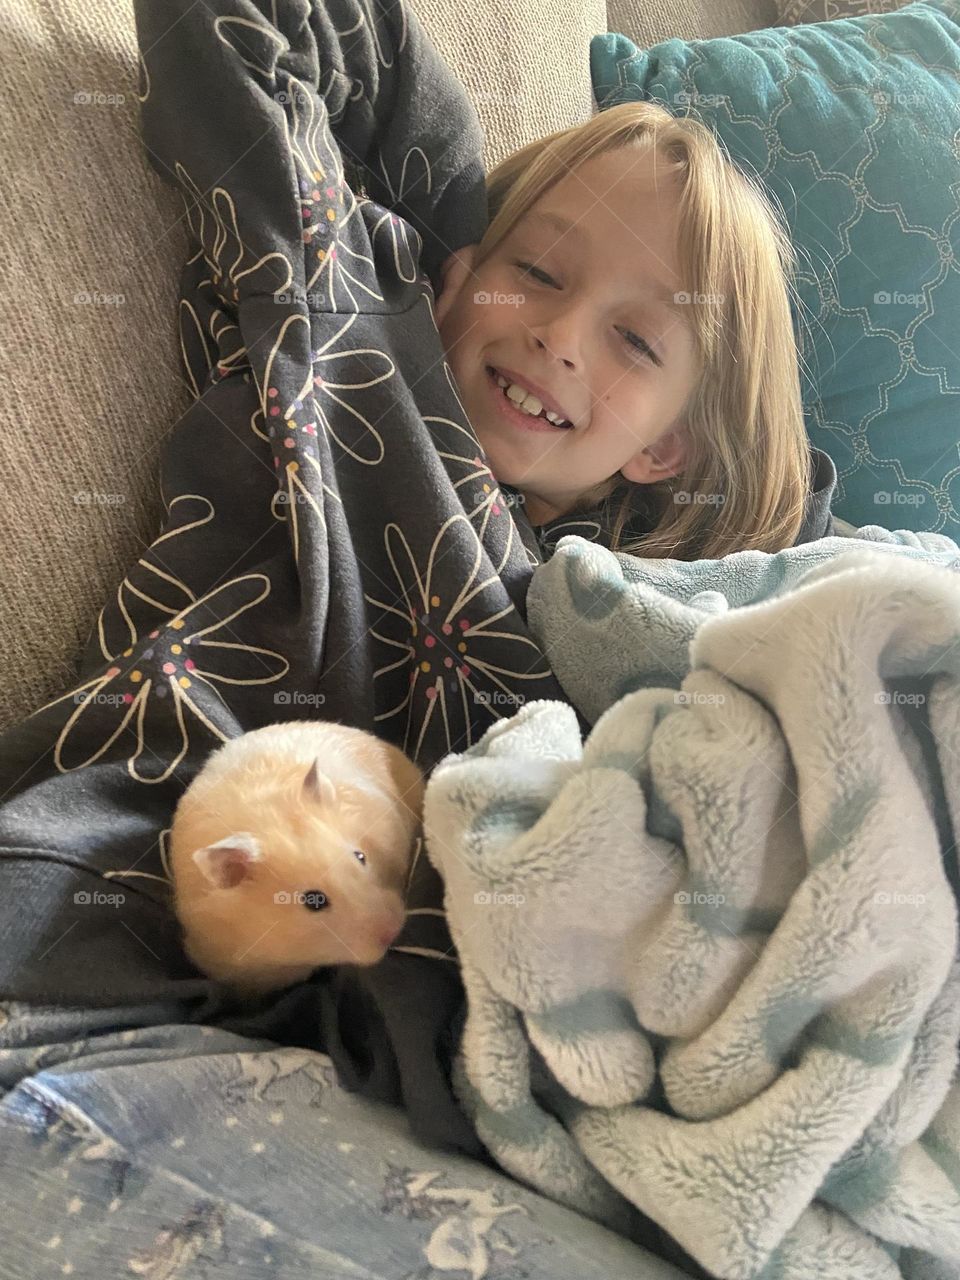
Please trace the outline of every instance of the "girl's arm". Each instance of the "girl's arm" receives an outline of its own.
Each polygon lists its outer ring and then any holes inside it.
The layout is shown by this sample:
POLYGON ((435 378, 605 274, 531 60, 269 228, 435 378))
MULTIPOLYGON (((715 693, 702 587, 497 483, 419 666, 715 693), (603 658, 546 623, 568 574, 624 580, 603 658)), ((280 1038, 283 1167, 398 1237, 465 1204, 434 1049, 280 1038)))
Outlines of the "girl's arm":
POLYGON ((325 0, 313 4, 309 22, 317 46, 314 58, 333 133, 343 155, 348 175, 354 170, 371 199, 402 214, 424 238, 423 265, 434 282, 439 276, 441 264, 454 251, 481 238, 487 222, 482 129, 475 109, 462 86, 440 56, 407 0, 325 0))
POLYGON ((296 240, 298 174, 291 166, 291 138, 317 131, 317 151, 323 153, 322 133, 333 139, 343 158, 346 180, 377 203, 402 215, 423 238, 421 265, 437 290, 442 263, 459 247, 480 240, 488 221, 482 153, 483 134, 475 108, 427 35, 407 0, 314 0, 306 11, 302 0, 135 0, 134 7, 140 51, 141 131, 151 165, 166 183, 179 187, 217 219, 224 215, 215 198, 221 187, 242 211, 235 231, 252 252, 259 243, 296 240), (244 181, 251 166, 256 168, 256 183, 244 181))

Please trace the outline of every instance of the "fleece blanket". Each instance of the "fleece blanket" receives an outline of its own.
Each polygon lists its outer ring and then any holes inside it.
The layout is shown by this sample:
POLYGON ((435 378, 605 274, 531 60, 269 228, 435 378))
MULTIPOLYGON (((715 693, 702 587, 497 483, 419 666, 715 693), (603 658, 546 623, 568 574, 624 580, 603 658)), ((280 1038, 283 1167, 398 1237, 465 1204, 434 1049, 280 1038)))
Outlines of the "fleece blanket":
POLYGON ((443 876, 449 924, 461 958, 468 1008, 454 1085, 483 1142, 503 1167, 546 1194, 622 1232, 637 1210, 659 1224, 709 1275, 729 1280, 946 1280, 960 1273, 960 1008, 954 831, 960 818, 960 548, 940 535, 889 534, 871 525, 855 539, 829 538, 772 555, 752 551, 692 564, 636 560, 572 536, 533 574, 530 621, 567 693, 593 727, 584 743, 573 707, 538 699, 438 766, 427 785, 426 850, 443 876))
MULTIPOLYGON (((461 404, 433 318, 440 265, 452 250, 480 239, 487 222, 482 129, 467 96, 403 0, 135 0, 144 158, 182 200, 189 243, 175 316, 191 403, 176 424, 159 424, 161 517, 155 536, 107 595, 72 680, 0 741, 0 999, 88 1010, 89 1032, 116 1022, 108 1011, 123 1006, 127 1022, 176 1023, 224 1017, 221 996, 185 959, 173 909, 164 853, 173 809, 209 753, 227 739, 272 722, 320 717, 368 729, 407 751, 427 772, 443 754, 470 745, 521 696, 563 697, 524 619, 532 561, 461 404)), ((410 879, 408 926, 380 966, 320 971, 273 1034, 332 1054, 343 1086, 406 1107, 418 1137, 483 1152, 450 1092, 442 1060, 443 1038, 463 998, 434 868, 421 856, 410 879)), ((159 237, 169 229, 159 215, 143 235, 159 237)), ((131 366, 156 355, 132 348, 131 366)))

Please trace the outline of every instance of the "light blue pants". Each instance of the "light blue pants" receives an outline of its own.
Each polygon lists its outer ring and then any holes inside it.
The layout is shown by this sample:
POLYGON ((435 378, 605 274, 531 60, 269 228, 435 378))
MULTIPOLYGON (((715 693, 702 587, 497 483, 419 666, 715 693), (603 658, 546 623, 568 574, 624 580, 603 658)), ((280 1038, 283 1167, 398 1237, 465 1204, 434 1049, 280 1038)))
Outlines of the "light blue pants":
POLYGON ((403 1110, 342 1090, 328 1055, 210 1026, 149 1022, 155 1011, 144 1008, 99 1011, 100 1033, 90 1033, 92 1011, 0 1005, 0 1080, 5 1091, 0 1112, 0 1198, 2 1221, 1 1280, 37 1280, 41 1277, 172 1280, 214 1276, 338 1280, 425 1280, 443 1276, 506 1280, 675 1280, 683 1273, 634 1244, 468 1157, 435 1152, 413 1139, 403 1110))

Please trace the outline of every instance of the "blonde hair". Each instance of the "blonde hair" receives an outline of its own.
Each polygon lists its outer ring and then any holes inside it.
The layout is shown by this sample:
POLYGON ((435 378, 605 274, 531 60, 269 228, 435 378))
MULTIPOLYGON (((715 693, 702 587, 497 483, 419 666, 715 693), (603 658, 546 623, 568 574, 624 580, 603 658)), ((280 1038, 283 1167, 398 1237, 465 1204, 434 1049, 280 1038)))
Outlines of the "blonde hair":
POLYGON ((617 474, 576 504, 599 504, 612 549, 649 557, 716 558, 745 548, 773 552, 793 545, 801 527, 812 474, 810 449, 803 420, 797 349, 789 306, 796 260, 790 237, 761 184, 737 168, 712 132, 696 118, 677 117, 655 102, 633 101, 611 106, 582 124, 533 141, 498 164, 487 176, 489 224, 477 249, 474 269, 489 255, 539 199, 570 170, 591 157, 623 147, 652 147, 680 182, 678 244, 681 277, 690 295, 690 322, 702 371, 682 417, 689 443, 682 470, 674 477, 641 486, 617 474), (639 538, 624 537, 626 523, 639 508, 651 530, 639 538))

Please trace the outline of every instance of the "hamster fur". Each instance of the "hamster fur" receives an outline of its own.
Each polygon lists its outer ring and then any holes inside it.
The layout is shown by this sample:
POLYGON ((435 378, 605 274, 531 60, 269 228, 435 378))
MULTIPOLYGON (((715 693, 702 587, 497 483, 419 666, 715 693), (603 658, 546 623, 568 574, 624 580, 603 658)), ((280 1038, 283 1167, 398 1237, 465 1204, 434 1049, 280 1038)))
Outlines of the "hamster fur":
POLYGON ((405 917, 404 901, 416 838, 420 830, 425 782, 422 772, 401 750, 366 731, 332 722, 300 721, 268 725, 230 740, 210 755, 177 804, 170 836, 170 859, 176 909, 188 957, 206 974, 249 993, 271 991, 305 979, 319 965, 378 963, 402 928, 405 917))

